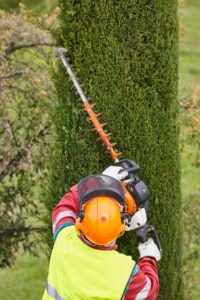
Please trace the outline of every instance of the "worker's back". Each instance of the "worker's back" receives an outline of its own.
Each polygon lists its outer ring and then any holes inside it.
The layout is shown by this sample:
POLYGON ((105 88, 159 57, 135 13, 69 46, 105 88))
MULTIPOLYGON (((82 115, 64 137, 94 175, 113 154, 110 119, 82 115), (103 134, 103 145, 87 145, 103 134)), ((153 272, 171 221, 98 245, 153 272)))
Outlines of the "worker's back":
POLYGON ((58 235, 52 252, 46 289, 43 300, 51 299, 68 300, 107 299, 114 299, 118 300, 123 298, 123 294, 125 290, 135 264, 131 257, 121 254, 114 250, 101 250, 92 248, 87 245, 77 236, 79 233, 74 226, 70 226, 63 229, 58 235))

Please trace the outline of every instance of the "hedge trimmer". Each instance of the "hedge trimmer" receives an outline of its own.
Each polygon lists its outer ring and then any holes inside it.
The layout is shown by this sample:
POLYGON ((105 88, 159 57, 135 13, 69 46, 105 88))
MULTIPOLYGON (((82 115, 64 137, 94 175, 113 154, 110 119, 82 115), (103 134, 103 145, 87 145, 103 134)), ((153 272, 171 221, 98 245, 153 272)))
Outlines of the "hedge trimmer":
MULTIPOLYGON (((127 207, 127 217, 132 216, 142 209, 147 211, 149 192, 147 187, 143 181, 141 181, 139 177, 136 173, 140 168, 140 166, 131 160, 125 159, 119 160, 119 158, 122 154, 121 152, 117 152, 114 148, 117 144, 110 141, 110 137, 113 133, 108 133, 104 131, 105 123, 100 123, 98 117, 100 117, 102 113, 96 113, 92 110, 97 103, 90 104, 82 89, 65 56, 67 49, 65 48, 58 48, 55 52, 55 56, 60 58, 72 82, 83 103, 83 109, 81 110, 87 112, 88 116, 88 120, 92 122, 94 126, 91 130, 97 132, 99 136, 96 141, 102 141, 114 162, 114 165, 122 167, 128 174, 126 180, 122 181, 122 185, 124 189, 125 195, 125 199, 127 207)), ((148 238, 147 237, 147 232, 150 232, 154 241, 157 245, 161 253, 161 247, 159 239, 155 230, 153 226, 146 224, 146 220, 143 219, 139 225, 140 228, 136 230, 136 235, 140 240, 142 242, 146 242, 148 238)))

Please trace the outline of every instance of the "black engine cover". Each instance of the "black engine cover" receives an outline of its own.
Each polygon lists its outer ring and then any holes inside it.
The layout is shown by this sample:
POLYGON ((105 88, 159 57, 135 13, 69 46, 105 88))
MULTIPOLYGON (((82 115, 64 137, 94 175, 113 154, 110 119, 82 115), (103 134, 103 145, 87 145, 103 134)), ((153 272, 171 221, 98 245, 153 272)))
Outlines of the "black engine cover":
POLYGON ((148 199, 150 194, 148 189, 146 185, 143 181, 135 181, 133 180, 129 182, 128 181, 127 186, 126 186, 130 194, 131 194, 135 201, 137 205, 137 207, 141 208, 145 206, 145 204, 148 199))

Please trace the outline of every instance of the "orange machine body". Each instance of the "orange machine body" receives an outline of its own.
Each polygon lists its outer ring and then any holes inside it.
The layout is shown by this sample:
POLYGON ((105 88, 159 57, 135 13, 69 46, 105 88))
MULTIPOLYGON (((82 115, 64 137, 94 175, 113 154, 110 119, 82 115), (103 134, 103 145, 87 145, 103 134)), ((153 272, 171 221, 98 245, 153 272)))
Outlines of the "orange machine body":
POLYGON ((138 209, 136 203, 134 199, 126 188, 126 183, 127 182, 123 181, 121 183, 124 190, 124 196, 127 207, 127 209, 126 213, 129 215, 134 215, 135 213, 138 209))

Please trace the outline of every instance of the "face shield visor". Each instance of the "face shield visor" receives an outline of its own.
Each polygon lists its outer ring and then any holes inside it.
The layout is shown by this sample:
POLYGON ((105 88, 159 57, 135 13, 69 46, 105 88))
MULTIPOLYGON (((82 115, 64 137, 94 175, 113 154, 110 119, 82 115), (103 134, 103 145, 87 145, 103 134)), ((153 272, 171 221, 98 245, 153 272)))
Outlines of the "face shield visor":
POLYGON ((82 205, 93 198, 100 196, 103 196, 112 198, 116 201, 121 205, 125 207, 124 192, 121 183, 117 180, 109 176, 101 174, 95 174, 90 176, 89 176, 82 179, 78 184, 78 193, 81 205, 82 205))

